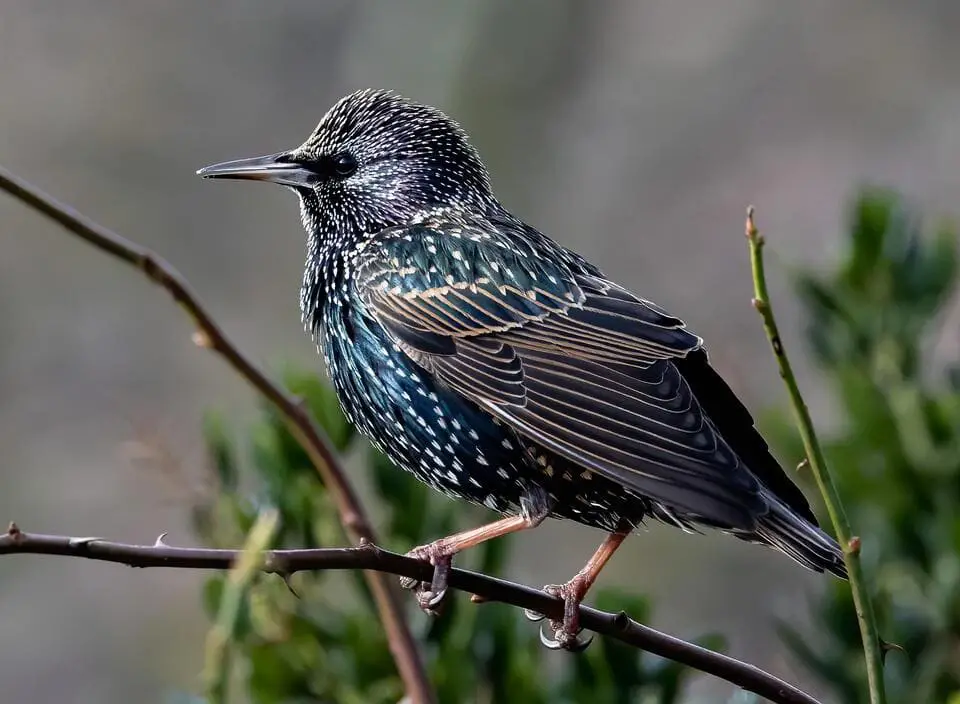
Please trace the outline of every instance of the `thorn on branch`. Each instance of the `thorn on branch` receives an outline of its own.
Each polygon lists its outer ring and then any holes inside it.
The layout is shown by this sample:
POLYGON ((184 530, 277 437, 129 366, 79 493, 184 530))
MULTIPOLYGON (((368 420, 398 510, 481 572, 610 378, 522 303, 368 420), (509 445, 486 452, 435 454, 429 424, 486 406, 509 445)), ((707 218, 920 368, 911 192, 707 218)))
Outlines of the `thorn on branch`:
POLYGON ((295 571, 290 568, 289 563, 274 551, 270 551, 263 554, 262 570, 266 573, 278 576, 283 582, 290 593, 299 600, 301 595, 295 590, 292 584, 291 579, 295 571))
POLYGON ((290 593, 299 600, 303 598, 301 596, 292 584, 292 579, 293 573, 289 572, 275 572, 276 575, 279 576, 290 593))
POLYGON ((847 550, 850 555, 859 555, 861 548, 861 540, 859 536, 854 536, 850 538, 847 544, 847 550))
POLYGON ((798 464, 796 468, 796 472, 800 472, 810 469, 810 464, 809 459, 805 457, 798 464))
POLYGON ((166 538, 168 534, 167 532, 163 532, 155 539, 154 547, 169 547, 169 544, 165 542, 165 538, 166 538))

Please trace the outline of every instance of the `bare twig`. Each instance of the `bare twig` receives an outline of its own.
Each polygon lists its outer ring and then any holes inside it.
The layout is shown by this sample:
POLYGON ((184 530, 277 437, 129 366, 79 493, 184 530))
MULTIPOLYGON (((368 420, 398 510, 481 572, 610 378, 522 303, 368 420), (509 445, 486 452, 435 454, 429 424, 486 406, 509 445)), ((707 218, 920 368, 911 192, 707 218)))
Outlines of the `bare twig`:
POLYGON ((783 380, 786 385, 805 451, 807 465, 811 469, 821 493, 839 543, 842 547, 865 654, 870 700, 872 704, 882 704, 886 701, 883 676, 883 651, 873 610, 859 558, 861 539, 853 534, 815 432, 810 413, 802 396, 782 342, 768 294, 762 253, 764 242, 754 222, 754 212, 752 207, 747 210, 746 235, 749 243, 754 289, 753 305, 760 314, 783 380))
MULTIPOLYGON (((720 678, 778 704, 817 704, 817 700, 793 686, 754 666, 658 631, 634 621, 624 612, 615 614, 580 606, 580 624, 587 629, 720 678)), ((160 541, 152 545, 136 545, 117 543, 95 538, 84 538, 26 533, 13 524, 7 534, 0 536, 0 554, 39 554, 69 556, 124 564, 134 567, 160 567, 228 570, 244 553, 236 550, 174 547, 160 541)), ((301 571, 362 569, 427 581, 432 577, 432 567, 425 562, 380 549, 370 543, 361 547, 281 550, 266 551, 259 563, 264 571, 285 576, 301 571)), ((564 602, 542 591, 466 570, 452 569, 449 579, 450 587, 479 597, 480 602, 500 602, 531 610, 551 618, 562 618, 564 602)))
MULTIPOLYGON (((165 289, 193 321, 197 329, 193 336, 194 342, 215 352, 277 408, 290 430, 312 461, 334 499, 344 528, 354 541, 377 542, 375 533, 355 492, 345 476, 322 431, 300 405, 278 385, 274 383, 234 345, 207 311, 176 269, 156 254, 97 224, 66 205, 58 202, 21 178, 0 167, 0 188, 58 223, 88 243, 140 270, 149 280, 165 289)), ((373 572, 365 574, 387 634, 389 645, 409 697, 415 702, 428 704, 435 701, 435 695, 428 679, 417 647, 403 614, 403 605, 397 586, 386 575, 373 572)))

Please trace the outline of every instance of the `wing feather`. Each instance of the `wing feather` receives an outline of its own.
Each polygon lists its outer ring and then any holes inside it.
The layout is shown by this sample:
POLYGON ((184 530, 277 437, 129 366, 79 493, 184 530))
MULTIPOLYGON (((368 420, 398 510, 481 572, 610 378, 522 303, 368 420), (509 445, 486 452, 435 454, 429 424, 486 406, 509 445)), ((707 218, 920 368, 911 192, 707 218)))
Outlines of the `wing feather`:
POLYGON ((510 222, 478 220, 435 223, 380 234, 366 254, 358 278, 364 303, 408 353, 450 387, 544 447, 631 490, 659 501, 669 510, 704 523, 740 530, 751 531, 770 507, 759 482, 728 443, 681 370, 686 357, 702 355, 700 339, 688 331, 681 320, 604 278, 561 248, 538 247, 529 230, 510 222))

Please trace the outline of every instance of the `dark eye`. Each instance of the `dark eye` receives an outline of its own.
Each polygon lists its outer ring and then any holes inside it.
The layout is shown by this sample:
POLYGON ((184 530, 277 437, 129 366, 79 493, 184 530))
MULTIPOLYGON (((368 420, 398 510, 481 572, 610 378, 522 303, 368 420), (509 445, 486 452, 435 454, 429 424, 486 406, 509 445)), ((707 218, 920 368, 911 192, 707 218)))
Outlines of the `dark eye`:
POLYGON ((332 159, 334 171, 338 177, 347 177, 353 174, 358 169, 358 164, 356 160, 351 154, 345 152, 335 155, 332 159))

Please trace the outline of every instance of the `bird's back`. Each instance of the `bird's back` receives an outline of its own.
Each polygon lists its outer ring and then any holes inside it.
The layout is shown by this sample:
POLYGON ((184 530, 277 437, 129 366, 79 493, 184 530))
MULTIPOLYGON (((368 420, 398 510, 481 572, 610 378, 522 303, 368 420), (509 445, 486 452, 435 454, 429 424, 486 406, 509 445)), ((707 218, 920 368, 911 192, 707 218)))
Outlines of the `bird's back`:
POLYGON ((635 525, 648 515, 686 529, 713 526, 742 538, 775 545, 811 567, 837 569, 833 542, 818 530, 806 500, 770 454, 746 410, 710 366, 699 340, 677 319, 605 278, 582 258, 507 215, 448 214, 376 234, 351 255, 346 297, 328 302, 323 314, 324 350, 339 395, 350 418, 400 466, 445 493, 507 512, 516 510, 525 492, 541 490, 552 499, 555 516, 610 530, 623 523, 635 525))

